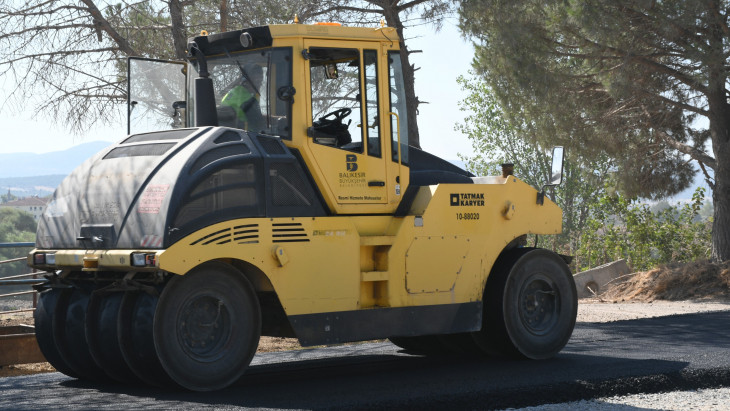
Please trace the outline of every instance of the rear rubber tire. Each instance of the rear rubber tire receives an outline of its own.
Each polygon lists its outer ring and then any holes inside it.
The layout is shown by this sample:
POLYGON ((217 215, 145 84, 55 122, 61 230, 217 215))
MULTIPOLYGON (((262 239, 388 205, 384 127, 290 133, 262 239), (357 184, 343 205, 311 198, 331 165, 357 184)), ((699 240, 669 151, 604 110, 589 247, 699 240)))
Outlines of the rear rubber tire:
POLYGON ((40 293, 36 309, 34 311, 34 319, 36 340, 42 353, 48 362, 58 371, 72 378, 80 378, 63 359, 57 347, 53 333, 53 321, 56 305, 62 289, 57 288, 53 288, 40 293))
POLYGON ((485 292, 483 323, 482 330, 471 334, 475 342, 484 352, 492 354, 496 351, 502 354, 533 359, 546 359, 554 356, 568 343, 575 325, 577 310, 577 294, 575 284, 569 269, 563 260, 556 254, 548 250, 540 249, 518 249, 501 256, 490 275, 485 292))
POLYGON ((183 276, 175 276, 169 281, 160 297, 155 313, 153 333, 156 351, 163 367, 174 381, 186 389, 197 391, 210 391, 224 388, 232 384, 241 377, 255 354, 261 331, 261 316, 259 303, 254 288, 242 273, 223 263, 212 262, 202 265, 183 276))

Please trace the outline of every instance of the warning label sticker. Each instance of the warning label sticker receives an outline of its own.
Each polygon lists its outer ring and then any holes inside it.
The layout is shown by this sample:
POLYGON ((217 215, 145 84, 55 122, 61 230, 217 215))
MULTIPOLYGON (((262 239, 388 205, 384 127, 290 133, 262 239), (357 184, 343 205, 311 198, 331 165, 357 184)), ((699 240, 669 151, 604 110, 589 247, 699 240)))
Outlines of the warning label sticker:
POLYGON ((151 185, 146 188, 141 197, 138 204, 138 213, 145 214, 159 214, 163 202, 169 189, 169 184, 164 185, 151 185))

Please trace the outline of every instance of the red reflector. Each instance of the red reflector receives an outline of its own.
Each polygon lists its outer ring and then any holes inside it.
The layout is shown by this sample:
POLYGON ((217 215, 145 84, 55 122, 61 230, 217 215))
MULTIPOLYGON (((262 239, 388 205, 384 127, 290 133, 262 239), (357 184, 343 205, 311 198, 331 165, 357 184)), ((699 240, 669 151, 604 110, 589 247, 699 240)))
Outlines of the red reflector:
POLYGON ((155 266, 155 254, 146 254, 145 257, 145 265, 148 266, 155 266))

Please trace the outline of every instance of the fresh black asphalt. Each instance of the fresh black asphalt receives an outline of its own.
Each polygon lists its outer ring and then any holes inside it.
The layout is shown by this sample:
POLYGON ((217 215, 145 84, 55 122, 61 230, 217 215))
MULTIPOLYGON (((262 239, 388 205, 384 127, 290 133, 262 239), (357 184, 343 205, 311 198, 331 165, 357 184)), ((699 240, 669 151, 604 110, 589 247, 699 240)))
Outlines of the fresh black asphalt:
POLYGON ((618 395, 725 386, 730 386, 730 311, 595 324, 587 323, 578 324, 568 345, 556 358, 544 361, 488 359, 459 356, 424 357, 407 354, 388 342, 363 344, 257 355, 245 377, 233 387, 219 392, 202 393, 77 381, 58 373, 18 377, 0 378, 0 409, 232 409, 236 408, 281 409, 393 409, 481 409, 517 407, 618 395))

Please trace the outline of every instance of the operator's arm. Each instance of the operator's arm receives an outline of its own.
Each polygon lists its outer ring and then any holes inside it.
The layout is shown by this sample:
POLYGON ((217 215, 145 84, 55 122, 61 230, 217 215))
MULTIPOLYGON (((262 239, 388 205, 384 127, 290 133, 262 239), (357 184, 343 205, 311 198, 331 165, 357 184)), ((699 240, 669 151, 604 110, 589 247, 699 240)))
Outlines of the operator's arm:
POLYGON ((266 129, 266 124, 265 119, 262 114, 259 102, 257 98, 251 95, 251 98, 244 102, 241 106, 242 111, 245 115, 247 119, 248 125, 248 130, 253 131, 260 131, 266 129))

